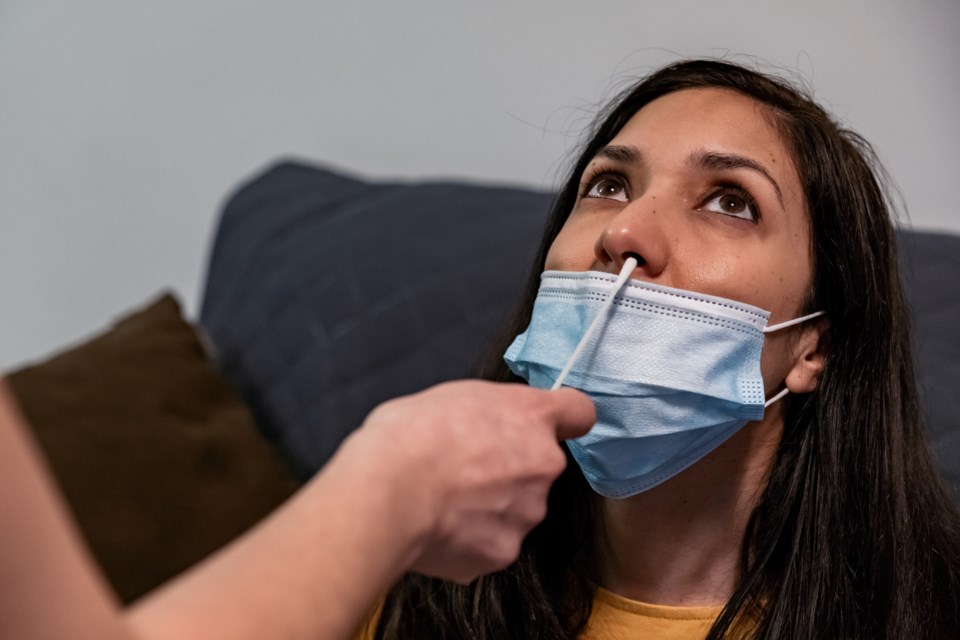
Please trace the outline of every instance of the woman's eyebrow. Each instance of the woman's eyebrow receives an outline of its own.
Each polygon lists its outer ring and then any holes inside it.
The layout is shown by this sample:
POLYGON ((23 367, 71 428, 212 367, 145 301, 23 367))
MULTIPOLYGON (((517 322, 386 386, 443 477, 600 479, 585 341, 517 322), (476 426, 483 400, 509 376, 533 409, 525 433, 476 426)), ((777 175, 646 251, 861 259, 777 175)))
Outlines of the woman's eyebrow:
POLYGON ((708 170, 719 170, 744 168, 757 172, 770 182, 774 188, 781 206, 784 206, 781 188, 766 168, 761 164, 753 159, 735 154, 704 151, 698 151, 690 156, 690 164, 698 168, 708 170))
POLYGON ((598 150, 593 159, 602 158, 606 158, 613 161, 626 164, 640 163, 642 160, 642 154, 638 148, 630 145, 606 145, 598 150))

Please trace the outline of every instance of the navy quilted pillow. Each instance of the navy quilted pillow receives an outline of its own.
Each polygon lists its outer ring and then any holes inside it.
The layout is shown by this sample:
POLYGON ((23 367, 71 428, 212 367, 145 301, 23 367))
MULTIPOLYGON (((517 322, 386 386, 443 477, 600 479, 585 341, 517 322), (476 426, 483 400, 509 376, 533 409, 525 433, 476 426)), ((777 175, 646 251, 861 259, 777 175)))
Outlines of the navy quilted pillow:
POLYGON ((419 184, 372 184, 335 172, 284 162, 244 186, 227 202, 214 243, 202 308, 202 323, 214 344, 220 366, 250 404, 262 428, 303 476, 317 470, 374 406, 387 399, 426 388, 441 381, 467 377, 516 302, 528 273, 553 195, 526 190, 439 183, 419 184))
POLYGON ((918 367, 918 380, 921 399, 927 420, 931 444, 945 478, 960 501, 960 236, 946 234, 900 231, 899 236, 902 270, 913 312, 914 330, 918 367))

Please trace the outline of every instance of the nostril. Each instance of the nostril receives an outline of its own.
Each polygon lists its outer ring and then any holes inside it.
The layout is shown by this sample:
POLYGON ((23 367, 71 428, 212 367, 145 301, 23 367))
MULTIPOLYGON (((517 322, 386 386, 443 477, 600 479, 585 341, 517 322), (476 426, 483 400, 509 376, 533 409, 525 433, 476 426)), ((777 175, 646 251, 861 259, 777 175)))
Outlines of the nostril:
POLYGON ((624 262, 627 258, 632 257, 637 261, 637 266, 639 267, 645 265, 646 261, 642 256, 634 252, 627 252, 622 255, 624 262))

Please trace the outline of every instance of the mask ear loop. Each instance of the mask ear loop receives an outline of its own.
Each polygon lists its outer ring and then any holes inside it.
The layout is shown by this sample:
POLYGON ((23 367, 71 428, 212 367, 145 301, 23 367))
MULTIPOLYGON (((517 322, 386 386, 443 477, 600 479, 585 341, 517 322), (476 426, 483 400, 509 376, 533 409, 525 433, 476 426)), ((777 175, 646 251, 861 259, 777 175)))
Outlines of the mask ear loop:
POLYGON ((770 333, 792 326, 799 324, 813 318, 825 315, 826 311, 818 311, 813 313, 787 321, 774 325, 768 326, 763 329, 763 333, 770 333))
MULTIPOLYGON (((810 319, 825 315, 826 311, 818 311, 813 313, 774 325, 765 327, 763 330, 764 333, 769 333, 802 323, 810 319)), ((789 390, 786 387, 765 402, 764 407, 765 409, 788 394, 789 390)))
POLYGON ((628 257, 625 262, 617 279, 609 292, 600 309, 586 331, 558 377, 552 386, 551 390, 559 389, 583 350, 587 343, 605 318, 609 309, 613 302, 615 297, 636 267, 638 261, 633 257, 628 257))
POLYGON ((776 394, 764 403, 764 408, 768 407, 788 394, 789 391, 786 387, 776 394))

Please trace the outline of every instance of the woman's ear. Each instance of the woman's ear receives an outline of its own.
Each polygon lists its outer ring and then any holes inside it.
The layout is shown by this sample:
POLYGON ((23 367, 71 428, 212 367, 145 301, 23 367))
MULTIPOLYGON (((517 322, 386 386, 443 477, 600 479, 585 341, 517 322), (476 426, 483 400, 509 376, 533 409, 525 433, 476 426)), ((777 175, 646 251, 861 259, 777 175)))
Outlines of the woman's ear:
POLYGON ((818 382, 830 349, 830 324, 828 319, 824 318, 810 323, 803 331, 794 345, 794 352, 795 356, 794 365, 786 376, 785 383, 790 392, 795 394, 812 392, 817 388, 818 382))

